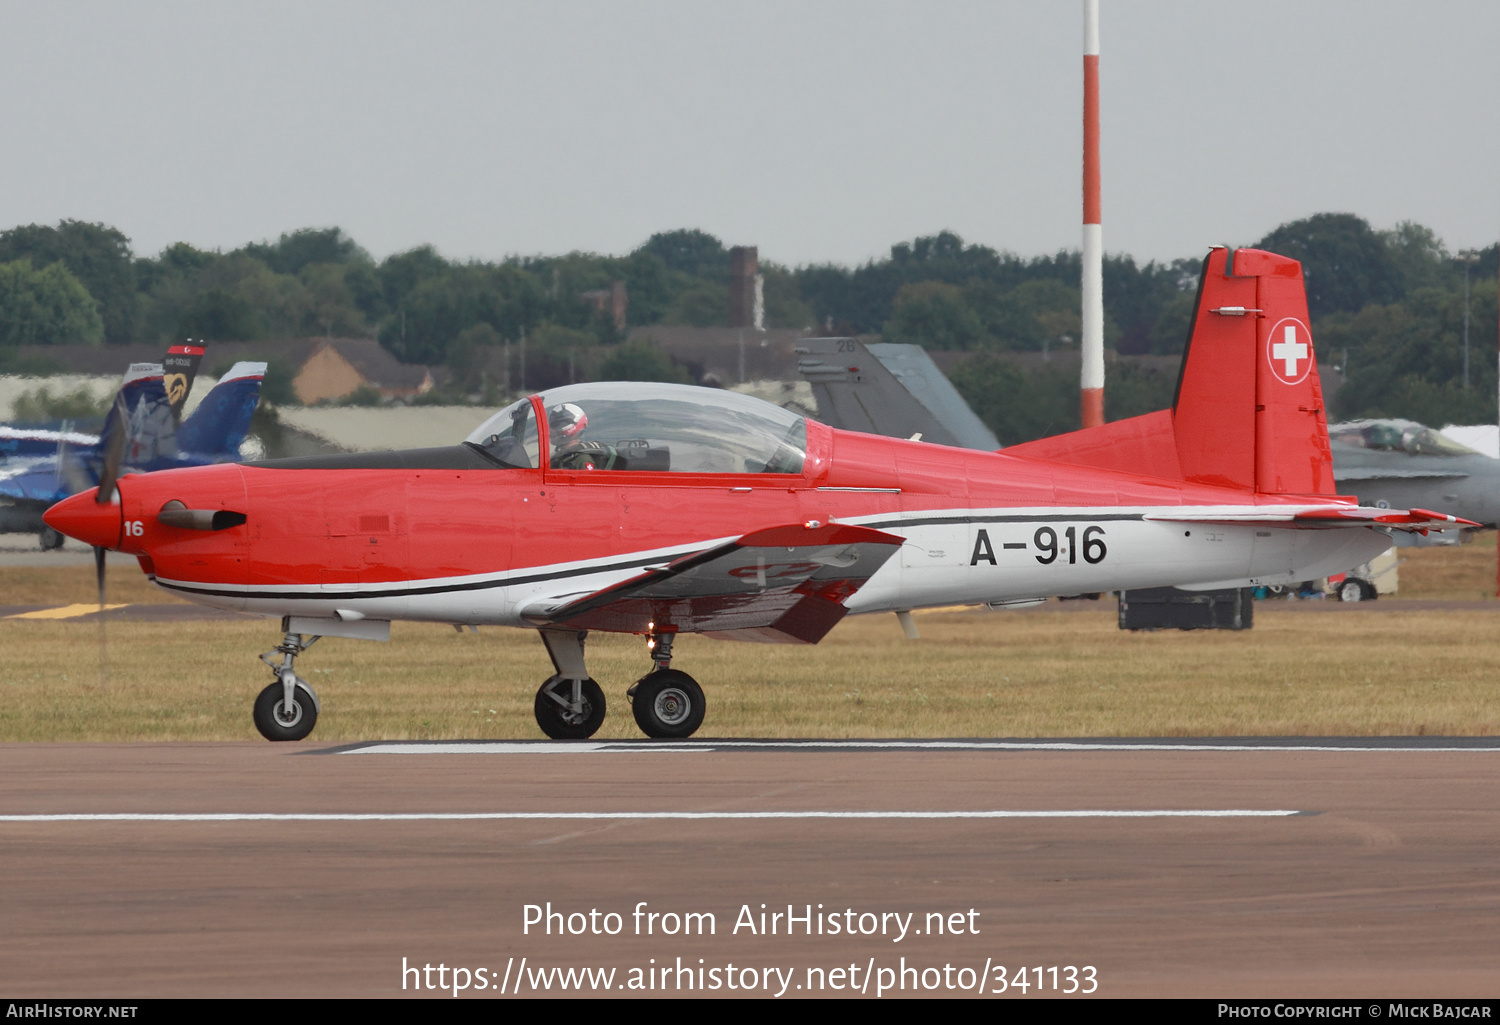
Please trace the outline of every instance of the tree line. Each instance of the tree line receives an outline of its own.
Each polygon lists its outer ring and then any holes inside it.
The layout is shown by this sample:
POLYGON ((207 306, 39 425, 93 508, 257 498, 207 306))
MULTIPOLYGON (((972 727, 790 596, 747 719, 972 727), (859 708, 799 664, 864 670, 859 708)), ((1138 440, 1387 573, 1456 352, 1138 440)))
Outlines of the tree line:
MULTIPOLYGON (((689 372, 646 343, 623 344, 629 328, 661 324, 728 325, 730 251, 716 236, 690 229, 657 233, 625 256, 576 253, 485 261, 449 260, 427 245, 377 261, 339 228, 307 228, 225 252, 176 243, 153 256, 137 256, 120 230, 70 219, 54 226, 24 225, 0 233, 0 370, 19 345, 157 343, 180 338, 245 341, 324 335, 374 337, 402 361, 448 365, 453 396, 478 391, 499 350, 526 340, 528 386, 597 377, 691 380, 689 372), (629 301, 622 328, 605 303, 584 301, 623 281, 629 301)), ((983 246, 946 231, 893 245, 888 255, 856 267, 822 264, 791 268, 763 260, 766 325, 819 333, 880 334, 886 340, 969 354, 952 375, 959 388, 1006 443, 1077 426, 1075 360, 1017 359, 1017 354, 1077 351, 1081 257, 1073 251, 1029 258, 983 246)), ((1409 221, 1381 231, 1353 214, 1326 213, 1283 224, 1253 244, 1303 261, 1314 331, 1324 362, 1344 372, 1334 416, 1405 416, 1430 422, 1489 422, 1496 417, 1497 246, 1472 254, 1453 253, 1427 228, 1409 221), (1467 309, 1471 344, 1467 388, 1463 376, 1463 322, 1467 309)), ((1105 258, 1106 346, 1123 356, 1179 354, 1187 334, 1201 257, 1140 264, 1126 254, 1105 258)), ((1106 397, 1111 419, 1169 403, 1175 375, 1125 361, 1112 369, 1106 397)))

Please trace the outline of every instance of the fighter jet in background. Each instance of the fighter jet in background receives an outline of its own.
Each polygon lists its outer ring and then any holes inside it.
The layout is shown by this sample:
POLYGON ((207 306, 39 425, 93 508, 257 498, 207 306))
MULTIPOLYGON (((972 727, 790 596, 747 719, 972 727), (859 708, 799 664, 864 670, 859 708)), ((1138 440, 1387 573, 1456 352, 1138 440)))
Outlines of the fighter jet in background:
MULTIPOLYGON (((1419 506, 1439 510, 1493 528, 1500 519, 1500 462, 1465 446, 1434 429, 1404 419, 1369 419, 1329 425, 1334 479, 1341 493, 1357 495, 1361 505, 1383 508, 1419 506)), ((1430 540, 1416 535, 1414 543, 1430 540)))
POLYGON ((122 465, 137 473, 237 459, 258 401, 266 363, 237 362, 188 417, 177 420, 189 394, 202 346, 172 346, 165 364, 134 363, 127 372, 100 437, 69 431, 41 431, 0 428, 0 532, 37 532, 44 550, 60 547, 64 537, 42 523, 42 513, 50 506, 76 492, 96 486, 111 444, 120 444, 122 465))
POLYGON ((924 349, 915 345, 888 343, 866 343, 850 336, 800 339, 796 348, 799 373, 812 384, 821 421, 837 428, 991 452, 1000 448, 999 440, 972 410, 924 349))

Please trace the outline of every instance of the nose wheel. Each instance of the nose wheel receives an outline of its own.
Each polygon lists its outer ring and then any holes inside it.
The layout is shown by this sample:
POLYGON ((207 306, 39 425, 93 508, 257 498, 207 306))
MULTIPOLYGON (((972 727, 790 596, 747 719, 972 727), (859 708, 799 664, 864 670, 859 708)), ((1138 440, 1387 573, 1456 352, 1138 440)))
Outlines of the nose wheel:
POLYGON ((584 647, 588 632, 546 627, 539 632, 557 673, 543 683, 536 695, 534 713, 538 725, 547 737, 557 740, 587 739, 599 729, 605 719, 606 703, 602 689, 588 674, 585 664, 584 647))
POLYGON ((296 634, 288 631, 277 648, 260 656, 272 669, 276 679, 258 695, 253 707, 254 724, 262 736, 271 741, 300 741, 311 733, 316 723, 319 710, 318 699, 307 682, 295 674, 294 663, 296 657, 314 644, 320 637, 296 634))
POLYGON ((606 712, 605 696, 599 685, 592 679, 569 679, 557 674, 546 681, 537 692, 534 707, 535 718, 539 726, 548 737, 557 740, 585 739, 593 735, 603 723, 606 712))
POLYGON ((293 688, 293 695, 289 710, 285 699, 285 687, 279 680, 267 686, 256 699, 253 712, 255 725, 262 736, 271 741, 299 741, 311 733, 317 721, 318 711, 316 698, 304 682, 298 679, 293 688))

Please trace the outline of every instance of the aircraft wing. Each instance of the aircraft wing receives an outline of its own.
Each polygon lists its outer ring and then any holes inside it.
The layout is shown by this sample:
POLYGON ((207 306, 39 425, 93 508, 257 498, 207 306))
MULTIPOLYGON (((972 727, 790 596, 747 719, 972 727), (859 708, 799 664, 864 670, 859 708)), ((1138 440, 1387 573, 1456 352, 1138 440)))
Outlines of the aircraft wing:
POLYGON ((8 466, 0 471, 0 497, 14 501, 43 503, 49 505, 58 500, 64 489, 64 482, 59 479, 58 461, 55 456, 27 461, 21 465, 8 466))
POLYGON ((1425 470, 1403 469, 1385 469, 1370 467, 1334 469, 1335 482, 1373 480, 1459 479, 1469 477, 1470 473, 1460 470, 1425 470))
POLYGON ((816 643, 847 613, 844 604, 901 546, 903 538, 869 528, 843 524, 811 525, 795 524, 756 531, 724 544, 685 557, 589 595, 533 602, 521 615, 536 626, 559 626, 633 633, 672 630, 775 643, 816 643))
POLYGON ((1362 506, 1331 506, 1319 508, 1272 507, 1256 512, 1217 512, 1211 509, 1198 511, 1184 510, 1180 513, 1149 515, 1148 520, 1171 522, 1239 524, 1248 523, 1262 523, 1273 526, 1296 527, 1355 525, 1382 526, 1408 531, 1420 532, 1481 526, 1474 521, 1446 514, 1420 509, 1403 510, 1362 506))

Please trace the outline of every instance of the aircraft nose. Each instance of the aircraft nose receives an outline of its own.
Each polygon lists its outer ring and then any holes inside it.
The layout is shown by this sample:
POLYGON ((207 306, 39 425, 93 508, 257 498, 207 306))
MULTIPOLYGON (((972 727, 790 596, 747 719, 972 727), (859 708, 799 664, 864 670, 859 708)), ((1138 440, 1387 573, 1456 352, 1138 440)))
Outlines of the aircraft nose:
POLYGON ((43 515, 44 523, 61 533, 95 547, 117 548, 121 539, 123 517, 122 506, 117 502, 99 504, 94 501, 98 488, 91 488, 67 498, 49 508, 43 515))

